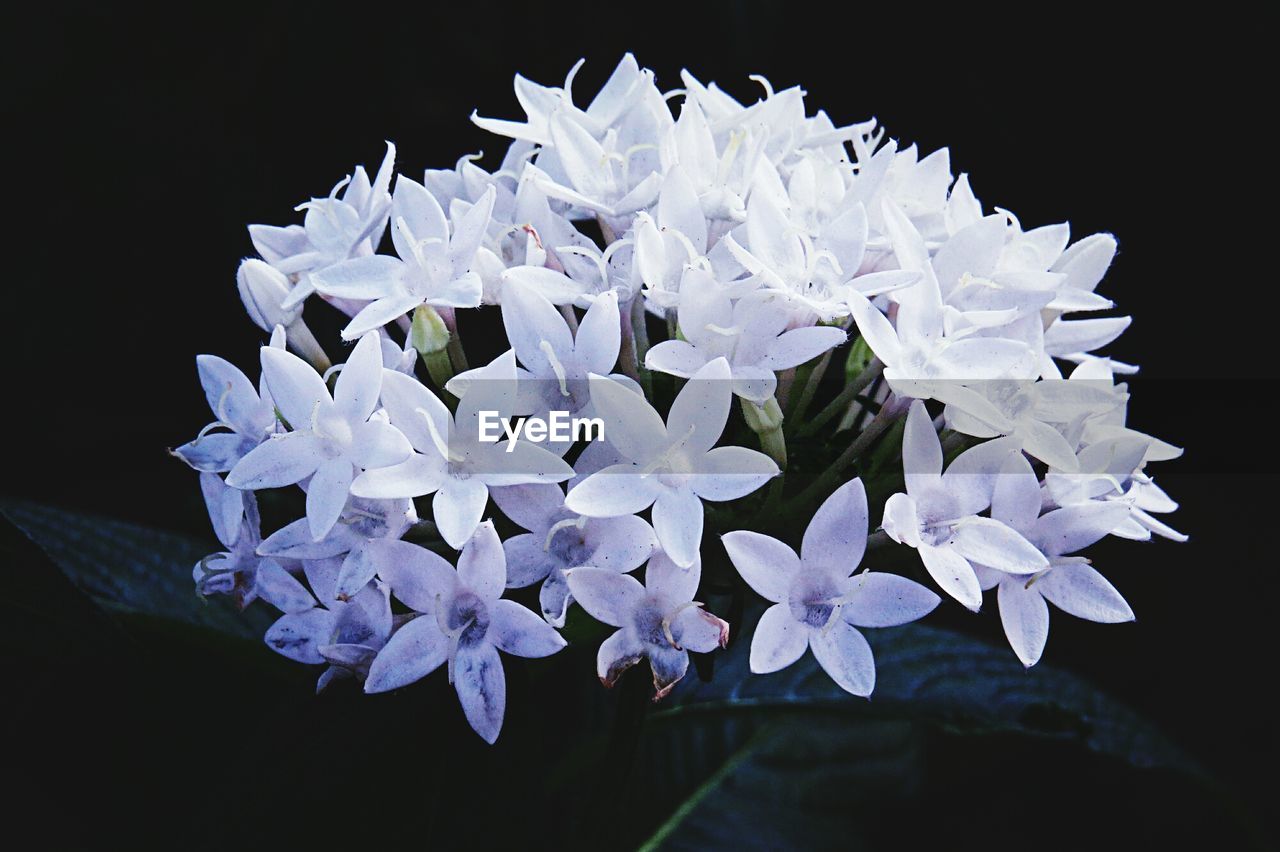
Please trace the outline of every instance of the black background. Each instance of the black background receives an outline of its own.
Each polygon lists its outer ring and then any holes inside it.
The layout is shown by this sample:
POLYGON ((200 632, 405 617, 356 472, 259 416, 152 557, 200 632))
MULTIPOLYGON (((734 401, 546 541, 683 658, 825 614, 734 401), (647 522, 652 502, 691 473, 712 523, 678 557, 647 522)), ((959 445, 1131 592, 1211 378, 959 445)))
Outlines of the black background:
MULTIPOLYGON (((193 356, 214 351, 251 370, 263 335, 245 318, 233 284, 236 264, 251 251, 245 224, 295 222, 294 204, 327 190, 358 162, 375 169, 387 138, 399 144, 399 171, 448 166, 465 153, 504 147, 466 121, 469 114, 518 118, 511 75, 557 85, 579 55, 589 60, 574 84, 581 105, 629 49, 671 89, 682 66, 751 100, 750 72, 807 88, 809 109, 824 108, 839 122, 877 116, 901 142, 951 148, 954 171, 967 171, 981 200, 1013 210, 1027 227, 1069 219, 1076 238, 1102 229, 1117 234, 1121 253, 1101 288, 1136 320, 1109 353, 1141 364, 1130 422, 1188 448, 1185 458, 1156 468, 1157 479, 1184 507, 1172 521, 1192 542, 1107 545, 1098 560, 1139 614, 1137 624, 1105 627, 1056 616, 1045 662, 1082 673, 1145 714, 1219 776, 1225 793, 1200 796, 1041 746, 1019 756, 994 744, 937 747, 932 786, 888 820, 921 819, 899 843, 964 837, 993 847, 1199 839, 1235 845, 1270 835, 1263 814, 1273 785, 1274 494, 1274 214, 1259 204, 1272 190, 1262 59, 1248 20, 1126 23, 1072 7, 1037 21, 1026 12, 985 20, 936 18, 921 7, 878 19, 863 7, 733 3, 697 12, 648 4, 558 11, 542 4, 406 14, 375 4, 332 16, 301 6, 163 17, 86 9, 55 10, 12 28, 6 71, 8 248, 5 267, 4 493, 210 537, 193 473, 165 454, 207 421, 193 356)), ((200 671, 185 646, 144 667, 74 641, 91 616, 59 603, 59 622, 24 621, 25 600, 8 607, 10 632, 37 632, 19 644, 5 703, 17 709, 4 762, 24 792, 7 824, 31 827, 47 842, 97 846, 158 839, 176 844, 410 836, 430 829, 403 811, 410 777, 468 786, 482 799, 539 777, 511 752, 483 756, 469 744, 440 765, 435 739, 469 737, 454 710, 416 717, 406 702, 375 718, 342 699, 314 711, 306 677, 265 663, 263 672, 200 671), (235 748, 266 725, 291 742, 311 738, 306 787, 277 783, 265 804, 216 767, 225 758, 270 778, 295 752, 235 748), (352 777, 338 752, 391 738, 404 750, 376 776, 352 777)), ((540 835, 536 816, 445 836, 489 846, 507 829, 534 845, 583 842, 540 835)), ((537 730, 516 717, 536 700, 516 690, 503 738, 537 730)), ((966 630, 1000 641, 998 618, 947 617, 966 630)), ((68 590, 27 577, 17 587, 43 604, 68 590)), ((875 847, 896 841, 886 827, 864 837, 875 847)), ((6 550, 15 573, 31 555, 6 550)))

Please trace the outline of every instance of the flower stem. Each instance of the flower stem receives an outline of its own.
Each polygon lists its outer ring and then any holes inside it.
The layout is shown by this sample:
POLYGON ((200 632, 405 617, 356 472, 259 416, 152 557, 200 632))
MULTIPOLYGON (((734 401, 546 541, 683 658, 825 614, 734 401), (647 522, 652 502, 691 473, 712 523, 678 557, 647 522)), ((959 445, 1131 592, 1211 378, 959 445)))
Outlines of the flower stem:
MULTIPOLYGON (((650 347, 647 325, 646 312, 643 295, 638 292, 633 297, 630 308, 630 323, 632 327, 637 370, 643 367, 647 353, 650 347)), ((647 369, 640 373, 640 381, 648 398, 653 399, 651 374, 647 369)))
POLYGON ((808 423, 798 428, 796 435, 800 437, 807 437, 814 434, 836 416, 841 413, 854 398, 878 377, 883 369, 883 364, 878 358, 874 358, 862 372, 846 385, 844 389, 808 423))
POLYGON ((850 464, 864 454, 903 413, 906 409, 901 400, 891 396, 885 403, 875 417, 844 451, 830 464, 822 475, 796 498, 796 503, 802 507, 817 497, 824 495, 827 489, 836 483, 850 464))
POLYGON ((621 345, 619 359, 619 365, 623 374, 640 383, 640 377, 635 338, 634 326, 631 315, 632 311, 632 303, 628 303, 625 310, 620 312, 621 345))
POLYGON ((457 324, 456 314, 453 308, 441 307, 436 310, 448 329, 450 334, 447 349, 455 374, 468 369, 468 364, 457 324))
POLYGON ((793 421, 797 422, 801 421, 813 399, 832 358, 833 350, 827 350, 812 370, 791 414, 793 421))

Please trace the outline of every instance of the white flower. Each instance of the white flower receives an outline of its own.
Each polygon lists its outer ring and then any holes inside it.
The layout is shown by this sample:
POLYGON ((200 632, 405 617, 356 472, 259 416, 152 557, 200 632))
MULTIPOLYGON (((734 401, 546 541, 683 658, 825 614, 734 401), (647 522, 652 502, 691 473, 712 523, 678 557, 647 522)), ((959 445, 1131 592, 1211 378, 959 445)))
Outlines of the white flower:
POLYGON ((903 468, 907 492, 891 495, 885 506, 882 527, 893 540, 916 549, 929 573, 944 591, 975 612, 981 607, 981 589, 972 563, 1015 574, 1030 574, 1049 566, 1045 556, 1016 531, 995 519, 977 516, 990 505, 993 487, 1008 456, 1018 450, 1005 438, 983 443, 959 455, 943 474, 942 447, 922 401, 912 402, 903 436, 903 468))
POLYGON ((363 166, 356 167, 353 175, 336 184, 327 198, 314 198, 294 209, 306 212, 303 225, 280 227, 264 225, 249 225, 249 232, 254 245, 264 260, 277 270, 298 281, 282 304, 286 310, 297 306, 316 290, 310 281, 310 274, 350 258, 371 254, 381 239, 387 220, 390 201, 389 189, 394 169, 395 146, 388 141, 386 154, 372 183, 363 166))
POLYGON ((574 513, 564 505, 564 492, 558 484, 528 484, 496 488, 490 494, 506 516, 529 532, 505 540, 503 545, 506 556, 509 588, 520 588, 541 581, 540 602, 544 618, 555 627, 563 627, 567 611, 572 599, 566 582, 566 570, 584 566, 601 568, 623 573, 635 570, 650 557, 657 545, 652 526, 634 514, 605 518, 591 518, 574 513))
POLYGON ((683 294, 678 311, 682 340, 674 339, 658 343, 648 351, 645 362, 647 368, 686 378, 693 375, 710 361, 723 357, 729 362, 734 394, 760 404, 773 396, 776 388, 775 372, 798 366, 843 343, 848 335, 841 329, 828 326, 813 326, 788 329, 791 317, 784 302, 761 292, 747 295, 733 302, 727 289, 722 287, 707 273, 691 268, 685 276, 694 285, 683 294))
POLYGON ((382 400, 392 423, 401 430, 416 451, 400 464, 366 471, 355 480, 351 492, 362 497, 380 499, 415 497, 433 493, 433 518, 445 542, 458 549, 471 538, 481 520, 489 496, 488 486, 563 481, 573 476, 572 468, 556 455, 539 446, 518 439, 509 453, 507 440, 496 443, 481 442, 478 421, 479 411, 496 411, 500 417, 512 416, 516 400, 516 379, 514 353, 510 351, 489 366, 471 372, 466 389, 457 388, 461 396, 456 415, 414 377, 390 371, 383 372, 382 400))
MULTIPOLYGON (((503 290, 502 317, 509 341, 524 370, 517 372, 520 396, 517 406, 521 412, 545 418, 553 410, 580 417, 591 417, 591 401, 588 382, 589 374, 609 375, 617 362, 621 344, 620 323, 617 294, 611 291, 597 297, 574 333, 564 318, 547 299, 536 292, 515 284, 506 284, 503 290)), ((548 441, 545 446, 563 455, 574 442, 548 441)), ((631 381, 621 376, 611 376, 616 381, 631 381)))
POLYGON ((449 675, 470 726, 489 744, 497 741, 505 711, 505 677, 498 650, 521 657, 546 657, 565 647, 565 640, 547 623, 525 607, 501 597, 507 581, 504 551, 491 522, 484 522, 462 549, 456 572, 443 558, 407 542, 388 542, 378 571, 396 598, 420 615, 402 624, 373 661, 364 689, 373 694, 401 687, 427 676, 447 660, 449 675))
POLYGON ((317 291, 329 296, 369 302, 341 333, 348 341, 391 322, 424 303, 438 307, 475 307, 481 303, 482 280, 471 268, 487 229, 496 196, 492 187, 452 225, 437 201, 423 185, 402 176, 397 179, 391 210, 392 238, 398 257, 375 255, 344 261, 311 276, 317 291))
POLYGON ((893 574, 866 571, 852 575, 866 550, 868 514, 865 492, 861 479, 855 479, 838 488, 817 511, 804 533, 800 556, 778 539, 747 530, 727 533, 721 539, 736 569, 754 590, 773 604, 764 612, 753 637, 750 654, 750 671, 761 675, 791 666, 810 647, 820 665, 841 688, 855 695, 869 696, 874 688, 875 668, 871 649, 857 627, 892 627, 922 618, 936 607, 940 598, 922 585, 893 574))
POLYGON ((594 473, 569 491, 565 505, 576 512, 593 518, 633 514, 653 505, 652 522, 663 549, 676 564, 687 568, 697 559, 703 529, 703 500, 721 501, 737 499, 757 489, 779 471, 773 460, 759 452, 740 447, 715 447, 728 419, 732 398, 730 367, 725 359, 719 357, 697 371, 675 399, 665 423, 643 396, 605 377, 591 374, 590 388, 597 415, 604 421, 606 439, 627 460, 594 473))
POLYGON ((266 441, 240 460, 227 477, 228 484, 245 490, 281 487, 307 480, 307 516, 313 538, 322 539, 336 521, 344 506, 355 474, 360 470, 398 464, 410 455, 411 448, 404 435, 381 419, 371 419, 379 398, 383 368, 378 334, 369 332, 357 345, 338 377, 332 397, 323 379, 310 366, 290 353, 268 347, 262 348, 262 366, 276 405, 292 430, 266 441))
POLYGON ((1137 540, 1149 540, 1153 533, 1182 543, 1188 538, 1151 515, 1175 511, 1179 506, 1141 470, 1149 453, 1153 440, 1137 432, 1104 438, 1081 449, 1077 455, 1079 471, 1070 473, 1050 470, 1045 479, 1046 490, 1053 502, 1062 507, 1097 500, 1120 502, 1129 507, 1131 517, 1112 532, 1119 537, 1137 540))
POLYGON ((1133 611, 1115 588, 1085 558, 1070 555, 1106 536, 1127 519, 1127 506, 1113 502, 1090 502, 1056 509, 1041 515, 1042 501, 1039 481, 1024 457, 1012 456, 995 486, 991 507, 991 516, 1019 532, 1049 559, 1049 567, 1030 576, 1016 576, 975 565, 984 590, 998 585, 998 601, 1003 629, 1018 658, 1028 667, 1037 664, 1048 636, 1049 616, 1046 600, 1066 612, 1091 621, 1113 623, 1134 620, 1133 611))
MULTIPOLYGON (((1123 405, 1127 399, 1127 393, 1115 391, 1111 386, 1090 382, 1049 379, 1032 382, 1025 380, 995 380, 976 383, 974 389, 995 407, 1008 423, 1003 433, 1015 439, 1020 447, 1032 456, 1061 471, 1076 471, 1078 463, 1073 445, 1063 434, 1068 427, 1107 413, 1123 405)), ((993 437, 1001 433, 977 418, 949 404, 945 412, 946 426, 961 433, 983 438, 993 437)))
POLYGON ((916 270, 894 270, 875 272, 857 276, 865 251, 867 223, 863 204, 857 203, 829 222, 822 224, 816 236, 791 221, 784 208, 785 199, 774 199, 763 189, 752 194, 746 223, 725 239, 724 244, 734 258, 765 287, 783 295, 797 306, 817 314, 825 322, 848 314, 847 302, 851 292, 874 296, 907 286, 920 277, 916 270), (741 232, 745 234, 748 245, 744 249, 735 238, 741 232))
POLYGON ((604 568, 586 567, 572 569, 566 572, 570 589, 575 599, 595 619, 619 629, 602 643, 597 656, 597 674, 605 686, 611 687, 625 670, 646 658, 650 662, 655 690, 654 702, 666 696, 687 671, 689 651, 704 653, 727 646, 730 625, 702 609, 702 604, 693 600, 700 580, 701 564, 697 559, 687 568, 680 567, 660 551, 649 560, 643 585, 633 577, 604 568))

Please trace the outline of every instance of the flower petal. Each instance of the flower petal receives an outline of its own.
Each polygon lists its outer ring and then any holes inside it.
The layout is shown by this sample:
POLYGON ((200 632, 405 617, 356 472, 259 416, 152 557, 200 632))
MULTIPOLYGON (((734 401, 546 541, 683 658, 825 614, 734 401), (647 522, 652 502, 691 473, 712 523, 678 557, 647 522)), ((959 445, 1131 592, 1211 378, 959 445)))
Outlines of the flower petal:
POLYGON ((451 664, 452 679, 465 715, 472 728, 489 744, 493 744, 499 736, 505 712, 506 695, 505 678, 502 663, 496 648, 487 642, 482 642, 472 646, 460 646, 451 664))
POLYGON ((535 658, 550 656, 564 647, 567 643, 553 627, 532 611, 510 600, 497 600, 490 609, 490 626, 488 636, 501 651, 520 657, 535 658))
POLYGON ((692 565, 699 555, 704 519, 703 506, 698 496, 689 488, 662 489, 653 505, 652 520, 657 538, 663 549, 678 566, 685 567, 692 565))
POLYGON ((474 533, 481 521, 488 499, 488 490, 486 485, 476 479, 462 479, 447 475, 433 499, 433 517, 442 538, 454 549, 462 549, 474 533))
POLYGON ((645 367, 650 370, 685 378, 690 377, 707 363, 707 355, 686 341, 680 340, 667 340, 656 344, 646 353, 645 367))
POLYGON ((506 566, 504 550, 492 520, 480 524, 462 550, 458 563, 458 575, 461 582, 484 600, 495 600, 499 598, 506 586, 506 566))
POLYGON ((409 458, 413 451, 408 439, 397 429, 388 423, 376 419, 371 421, 358 423, 353 430, 352 444, 349 452, 351 459, 359 468, 366 469, 383 468, 401 464, 409 458))
POLYGON ((1100 623, 1117 623, 1135 620, 1133 611, 1118 591, 1098 571, 1085 564, 1060 565, 1036 579, 1035 586, 1045 598, 1062 610, 1077 617, 1100 623))
POLYGON ((869 697, 875 686, 875 671, 874 658, 870 647, 865 638, 857 629, 842 621, 836 620, 823 629, 811 631, 809 643, 819 664, 841 688, 854 695, 869 697))
POLYGON ((730 625, 725 621, 699 607, 690 607, 681 611, 671 623, 671 634, 677 645, 686 650, 701 653, 707 653, 719 648, 725 648, 729 639, 730 625))
POLYGON ((943 454, 939 438, 923 402, 917 399, 912 401, 906 420, 902 441, 903 470, 908 493, 919 494, 941 475, 943 466, 943 454))
POLYGON ((755 629, 750 650, 750 670, 756 674, 766 674, 778 671, 791 665, 801 657, 809 646, 810 629, 792 616, 788 603, 778 603, 766 609, 755 629))
POLYGON ((806 563, 828 567, 837 567, 844 572, 841 576, 848 576, 860 562, 865 552, 868 522, 868 509, 865 491, 861 478, 856 478, 843 485, 828 497, 815 513, 802 538, 801 559, 806 563))
POLYGON ((316 603, 315 599, 302 583, 273 559, 263 559, 258 567, 255 578, 255 590, 260 597, 283 612, 297 614, 313 608, 316 603))
POLYGON ((981 589, 973 569, 966 559, 953 549, 947 546, 934 546, 922 542, 917 549, 928 572, 944 591, 963 605, 975 612, 980 609, 982 601, 981 589))
POLYGON ((448 477, 446 460, 433 451, 427 454, 414 453, 401 463, 387 467, 366 470, 353 481, 351 491, 356 497, 374 499, 397 499, 417 497, 436 492, 448 477))
POLYGON ((848 600, 840 609, 841 616, 848 624, 859 627, 890 627, 908 623, 924 617, 938 605, 940 598, 921 584, 894 574, 882 572, 861 572, 850 579, 851 588, 847 594, 848 600))
POLYGON ((777 539, 750 530, 742 530, 725 533, 721 539, 731 561, 738 572, 751 588, 767 600, 778 603, 787 599, 790 586, 800 566, 800 560, 791 548, 777 539))
POLYGON ((443 557, 418 545, 398 540, 388 540, 365 546, 373 548, 368 557, 378 564, 378 575, 389 587, 396 598, 416 612, 435 613, 437 599, 450 597, 455 594, 458 583, 458 573, 443 557))
POLYGON ((306 501, 306 513, 313 539, 320 540, 331 530, 345 507, 354 475, 353 467, 346 458, 337 458, 324 462, 317 468, 308 485, 306 501))
POLYGON ((585 567, 565 571, 573 598, 595 619, 615 627, 621 627, 629 621, 631 614, 645 594, 645 588, 633 577, 605 569, 585 567))
POLYGON ((641 661, 645 656, 644 648, 632 638, 629 630, 617 630, 602 643, 597 653, 597 674, 602 683, 607 687, 612 687, 625 670, 641 661))
POLYGON ((556 564, 555 558, 543 549, 543 539, 540 535, 526 533, 514 536, 502 542, 507 566, 507 588, 523 588, 544 579, 556 564))
MULTIPOLYGON (((727 422, 732 401, 732 375, 727 360, 718 357, 699 369, 683 387, 672 404, 667 420, 667 434, 673 439, 679 439, 692 455, 706 454, 719 439, 727 422)), ((614 441, 613 435, 606 431, 609 440, 614 441)))
POLYGON ((379 399, 383 369, 380 336, 374 332, 368 332, 357 343, 337 377, 333 397, 336 410, 352 423, 364 423, 372 414, 379 399))
POLYGON ((791 368, 805 363, 842 344, 848 335, 841 329, 829 326, 814 326, 805 328, 798 328, 784 333, 769 344, 765 357, 756 365, 775 371, 791 368))
POLYGON ((651 505, 664 490, 655 477, 642 475, 637 465, 626 463, 611 466, 592 474, 571 489, 565 499, 566 506, 574 512, 590 517, 610 517, 631 514, 641 511, 651 505))
POLYGON ((1039 592, 1034 589, 1027 589, 1025 582, 1010 578, 999 583, 997 595, 1002 626, 1012 648, 1023 665, 1029 668, 1039 661, 1046 642, 1049 628, 1049 615, 1048 608, 1039 592))
POLYGON ((364 687, 365 693, 379 693, 402 687, 421 679, 435 670, 447 660, 450 642, 440 629, 436 619, 430 616, 419 616, 402 625, 378 653, 370 667, 364 687))
POLYGON ((309 429, 317 405, 329 402, 331 398, 328 389, 320 375, 306 362, 289 352, 268 346, 261 349, 261 361, 264 377, 275 405, 293 429, 309 429))
POLYGON ((1017 574, 1031 573, 1048 567, 1048 559, 1030 542, 1018 532, 997 520, 981 517, 970 517, 964 519, 956 528, 948 543, 957 552, 967 560, 995 569, 1017 574))
POLYGON ((301 612, 286 614, 271 625, 264 638, 267 645, 282 655, 298 662, 309 664, 320 664, 325 661, 316 648, 321 644, 328 644, 328 636, 335 620, 331 612, 318 606, 301 612))
POLYGON ((320 439, 307 432, 293 432, 277 436, 264 442, 250 452, 233 467, 225 480, 228 485, 242 490, 276 488, 294 484, 314 473, 324 461, 325 457, 320 439))
POLYGON ((598 416, 604 421, 606 439, 629 460, 645 463, 662 449, 667 439, 667 428, 657 413, 644 397, 607 377, 592 373, 589 378, 592 403, 598 416))
POLYGON ((755 491, 779 473, 778 463, 763 453, 739 446, 726 446, 712 449, 696 461, 696 473, 689 478, 689 487, 702 499, 714 501, 725 501, 737 499, 755 491))

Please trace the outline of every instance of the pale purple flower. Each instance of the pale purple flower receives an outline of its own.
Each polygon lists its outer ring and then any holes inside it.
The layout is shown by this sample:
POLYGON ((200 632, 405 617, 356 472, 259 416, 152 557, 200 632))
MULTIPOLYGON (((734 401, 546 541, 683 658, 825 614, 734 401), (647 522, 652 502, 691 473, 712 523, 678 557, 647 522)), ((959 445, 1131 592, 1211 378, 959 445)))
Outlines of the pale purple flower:
POLYGON ((753 636, 750 654, 751 672, 764 675, 790 666, 811 647, 819 664, 842 689, 859 696, 870 696, 876 682, 873 652, 858 628, 896 626, 920 619, 935 608, 940 598, 922 585, 894 574, 864 571, 854 574, 866 548, 868 512, 862 480, 856 478, 837 489, 817 511, 804 533, 800 555, 778 539, 748 530, 726 533, 721 539, 735 567, 750 587, 773 604, 764 612, 753 636))
POLYGON ((418 614, 400 626, 374 660, 364 690, 373 693, 398 688, 423 678, 447 661, 449 675, 469 724, 487 743, 495 743, 502 726, 506 700, 505 678, 499 650, 520 657, 544 657, 555 653, 567 644, 553 628, 529 609, 501 597, 507 582, 504 550, 491 522, 484 522, 462 549, 456 570, 438 555, 406 542, 384 542, 379 574, 396 598, 418 614))
POLYGON ((992 490, 1006 460, 1017 448, 1006 439, 992 440, 965 451, 943 472, 943 448, 922 401, 911 403, 903 436, 903 464, 906 492, 893 494, 885 504, 882 527, 893 540, 916 549, 928 572, 944 591, 973 611, 980 609, 982 596, 973 563, 1014 574, 1031 574, 1048 566, 1046 557, 1015 530, 996 519, 978 516, 991 504, 992 490))
POLYGON ((604 568, 586 567, 572 569, 567 572, 569 588, 576 600, 594 618, 618 629, 601 644, 597 657, 597 674, 605 686, 611 687, 625 670, 645 659, 650 662, 655 690, 654 701, 661 700, 684 676, 689 664, 688 651, 706 653, 726 646, 730 627, 728 623, 702 609, 702 604, 693 600, 700 582, 701 564, 697 559, 687 568, 678 567, 665 553, 658 552, 649 560, 643 585, 632 576, 604 568))
POLYGON ((541 581, 540 602, 544 618, 555 627, 563 627, 568 608, 572 601, 566 579, 566 570, 579 567, 597 567, 627 574, 647 561, 658 545, 652 527, 644 520, 634 515, 603 518, 590 518, 573 512, 564 505, 564 492, 559 485, 547 483, 509 486, 493 489, 491 496, 506 516, 529 532, 505 539, 503 544, 507 562, 507 586, 521 588, 541 581))
POLYGON ((975 565, 983 589, 998 587, 998 600, 1003 630, 1020 661, 1029 668, 1039 661, 1048 635, 1049 617, 1046 601, 1077 617, 1107 624, 1134 620, 1134 614, 1120 593, 1083 557, 1070 555, 1108 535, 1129 517, 1126 505, 1114 502, 1088 502, 1051 510, 1043 514, 1040 482, 1024 457, 1012 456, 995 485, 991 507, 991 516, 1019 532, 1047 557, 1050 566, 1030 576, 1017 576, 975 565))

